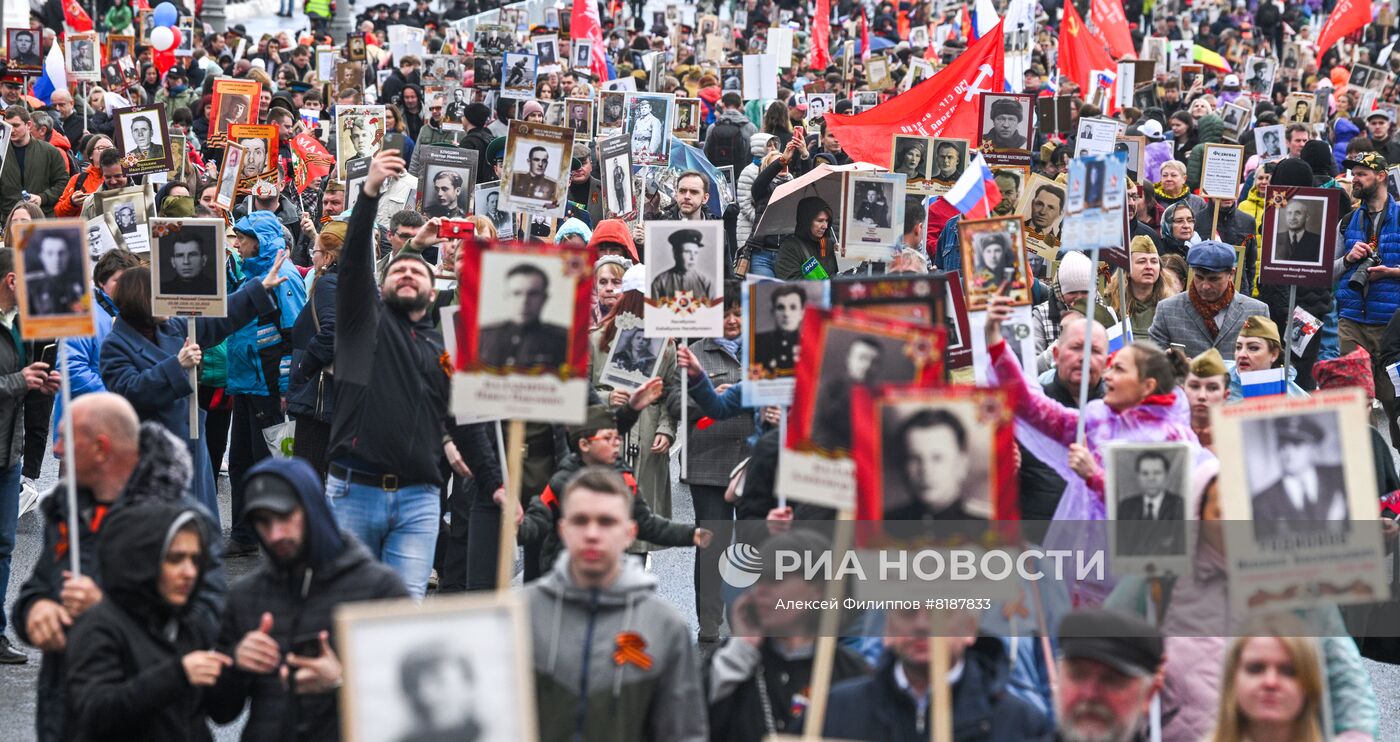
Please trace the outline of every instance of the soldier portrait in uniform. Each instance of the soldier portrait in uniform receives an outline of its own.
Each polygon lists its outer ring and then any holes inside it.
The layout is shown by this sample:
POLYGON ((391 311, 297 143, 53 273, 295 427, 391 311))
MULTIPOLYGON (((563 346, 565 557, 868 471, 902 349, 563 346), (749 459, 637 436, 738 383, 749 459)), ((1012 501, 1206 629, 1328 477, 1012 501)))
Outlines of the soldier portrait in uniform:
POLYGON ((41 231, 37 229, 31 233, 23 251, 28 311, 31 316, 47 316, 81 314, 87 310, 83 305, 86 284, 80 230, 76 228, 70 230, 48 229, 41 231))
POLYGON ((980 422, 977 403, 972 400, 951 400, 911 401, 880 406, 880 445, 883 492, 882 514, 885 521, 950 521, 988 518, 991 510, 989 471, 993 455, 993 427, 980 422))
POLYGON ((8 37, 7 43, 9 65, 11 69, 36 70, 41 69, 40 42, 40 32, 37 30, 12 28, 7 30, 8 37))
POLYGON ((1340 459, 1340 434, 1338 416, 1334 410, 1307 414, 1295 414, 1242 422, 1246 457, 1276 462, 1276 474, 1258 481, 1252 475, 1248 484, 1254 536, 1259 542, 1292 535, 1348 532, 1350 517, 1343 463, 1340 459))
POLYGON ((478 358, 488 366, 519 369, 558 368, 568 357, 573 284, 562 277, 559 260, 491 251, 482 255, 478 347, 478 358))
POLYGON ((751 344, 750 378, 763 379, 794 375, 799 355, 802 322, 807 307, 821 301, 821 282, 791 282, 763 281, 750 286, 751 344))
POLYGON ((117 119, 120 130, 119 141, 124 155, 135 158, 135 163, 129 170, 139 173, 151 171, 152 166, 159 170, 165 170, 166 152, 164 145, 165 141, 165 127, 161 125, 161 116, 159 111, 144 106, 140 108, 117 112, 117 119))
POLYGON ((532 54, 510 52, 504 55, 502 67, 502 80, 501 97, 514 99, 527 100, 534 97, 535 87, 537 76, 537 57, 532 54))
POLYGON ((492 222, 496 229, 498 238, 503 239, 508 239, 514 236, 514 220, 508 212, 503 211, 500 207, 500 194, 499 181, 477 185, 474 195, 477 213, 484 216, 492 222))
POLYGON ((521 171, 512 171, 510 190, 513 197, 552 202, 558 200, 559 182, 549 177, 555 168, 550 165, 558 162, 558 153, 551 153, 551 148, 541 144, 530 145, 526 153, 526 167, 521 171))
POLYGON ((692 299, 704 299, 712 296, 712 277, 704 274, 702 257, 708 249, 713 250, 715 246, 707 246, 701 231, 693 229, 681 229, 671 233, 667 238, 671 247, 672 263, 670 268, 660 272, 652 279, 650 298, 656 301, 667 299, 676 300, 682 292, 688 292, 692 299))
POLYGON ((447 169, 429 167, 424 179, 429 185, 425 193, 425 204, 424 213, 429 217, 442 217, 452 219, 460 219, 465 217, 467 212, 468 186, 462 173, 447 169))
POLYGON ((634 165, 666 165, 669 160, 669 137, 673 129, 672 120, 674 116, 674 97, 669 95, 641 93, 627 93, 625 99, 626 131, 630 137, 634 165))
POLYGON ((931 172, 932 179, 941 183, 950 184, 956 181, 961 175, 966 166, 968 157, 968 147, 966 141, 950 139, 934 138, 934 160, 931 172))
POLYGON ((173 295, 213 296, 217 294, 217 283, 214 272, 217 262, 213 254, 217 235, 206 229, 186 226, 177 233, 157 241, 155 259, 161 261, 160 270, 159 293, 173 295))

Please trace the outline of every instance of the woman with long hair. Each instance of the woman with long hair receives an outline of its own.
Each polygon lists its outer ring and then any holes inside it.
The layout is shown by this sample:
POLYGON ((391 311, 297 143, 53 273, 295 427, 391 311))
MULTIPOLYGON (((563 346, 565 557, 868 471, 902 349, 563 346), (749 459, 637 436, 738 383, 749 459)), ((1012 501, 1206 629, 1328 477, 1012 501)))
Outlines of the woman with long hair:
POLYGON ((46 218, 41 208, 30 202, 21 201, 15 204, 7 218, 4 227, 3 239, 5 244, 13 247, 15 243, 14 238, 14 226, 25 222, 38 221, 46 218))
POLYGON ((788 106, 783 101, 777 100, 770 104, 763 115, 761 131, 775 137, 779 140, 777 149, 781 151, 792 138, 793 133, 788 106))
POLYGON ((1170 295, 1160 257, 1151 239, 1145 236, 1136 236, 1130 243, 1130 268, 1128 272, 1116 271, 1108 284, 1105 298, 1119 317, 1130 316, 1133 337, 1146 337, 1153 321, 1157 304, 1170 295), (1126 293, 1126 305, 1122 300, 1126 293), (1123 285, 1126 281, 1126 292, 1123 285))
POLYGON ((1324 688, 1322 662, 1316 640, 1310 637, 1261 635, 1240 637, 1234 640, 1226 654, 1216 728, 1209 738, 1209 742, 1320 742, 1325 739, 1320 723, 1324 688))
POLYGON ((1187 162, 1191 151, 1197 143, 1196 128, 1196 120, 1188 111, 1180 110, 1171 115, 1168 120, 1169 128, 1173 134, 1172 138, 1173 160, 1181 162, 1187 162))
POLYGON ((392 103, 385 105, 386 123, 386 134, 392 132, 403 134, 404 140, 403 157, 411 159, 413 150, 415 146, 414 133, 407 130, 404 115, 400 106, 392 103))
POLYGON ((101 152, 114 146, 112 140, 105 135, 93 134, 84 142, 82 150, 83 160, 88 164, 82 171, 71 176, 63 193, 55 204, 54 211, 56 217, 72 217, 79 216, 88 195, 101 189, 103 185, 103 176, 97 163, 101 152))
POLYGON ((158 422, 187 443, 195 470, 191 486, 195 498, 216 517, 219 511, 213 471, 205 439, 205 415, 199 415, 199 438, 190 440, 188 403, 196 388, 190 382, 190 372, 200 365, 205 347, 211 348, 261 315, 275 312, 276 304, 268 295, 287 279, 277 274, 286 253, 281 253, 263 281, 250 281, 228 297, 226 318, 156 317, 151 312, 151 271, 144 267, 125 270, 116 283, 113 299, 119 314, 102 349, 100 367, 105 388, 130 400, 141 419, 158 422), (195 322, 195 342, 188 339, 188 322, 195 322))
MULTIPOLYGON (((637 492, 659 516, 670 518, 672 512, 670 478, 670 448, 676 437, 676 425, 667 406, 658 402, 643 409, 636 424, 628 434, 623 451, 624 461, 632 467, 637 481, 637 492)), ((619 389, 601 383, 601 375, 619 330, 617 323, 620 316, 630 314, 641 320, 645 305, 646 266, 637 265, 629 269, 623 280, 626 288, 611 311, 590 335, 592 386, 612 407, 627 404, 632 391, 619 389)), ((662 347, 662 358, 656 374, 669 388, 676 383, 676 359, 674 342, 668 339, 662 347)))

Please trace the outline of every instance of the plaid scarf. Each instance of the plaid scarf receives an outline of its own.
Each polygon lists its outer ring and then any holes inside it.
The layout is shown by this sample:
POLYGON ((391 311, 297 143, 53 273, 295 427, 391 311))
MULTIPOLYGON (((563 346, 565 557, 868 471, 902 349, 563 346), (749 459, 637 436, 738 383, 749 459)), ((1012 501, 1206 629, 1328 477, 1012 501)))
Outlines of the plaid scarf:
POLYGON ((1231 303, 1235 294, 1234 281, 1230 281, 1220 299, 1213 302, 1207 302, 1200 296, 1194 283, 1189 287, 1189 298, 1193 307, 1201 316, 1208 332, 1213 340, 1219 336, 1219 329, 1214 318, 1231 303))

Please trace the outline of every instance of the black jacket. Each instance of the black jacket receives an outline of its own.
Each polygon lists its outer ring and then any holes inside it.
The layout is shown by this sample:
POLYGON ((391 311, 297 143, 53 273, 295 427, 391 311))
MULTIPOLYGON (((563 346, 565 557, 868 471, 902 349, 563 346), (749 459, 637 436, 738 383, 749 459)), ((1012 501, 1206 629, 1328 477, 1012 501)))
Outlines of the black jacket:
POLYGON ((198 581, 186 608, 174 608, 162 598, 157 587, 164 554, 184 523, 197 524, 205 552, 199 563, 201 574, 207 567, 208 547, 219 537, 205 526, 204 517, 184 504, 153 500, 118 509, 104 520, 98 558, 105 567, 103 577, 104 599, 77 620, 69 634, 67 688, 73 716, 73 740, 137 740, 182 742, 212 739, 203 714, 204 689, 189 685, 181 660, 188 653, 211 646, 213 636, 188 610, 201 585, 198 581))
MULTIPOLYGON (((207 531, 214 533, 218 525, 188 493, 192 465, 185 444, 156 422, 143 423, 139 440, 141 459, 118 500, 110 506, 100 506, 84 488, 78 491, 80 518, 79 554, 83 573, 103 586, 98 533, 105 518, 124 508, 153 499, 179 503, 184 507, 201 511, 207 531)), ((65 536, 68 504, 62 480, 53 494, 40 505, 44 521, 43 546, 31 575, 22 586, 11 615, 16 634, 26 644, 32 641, 26 632, 29 613, 36 601, 46 599, 60 602, 64 571, 69 569, 68 541, 65 536)), ((70 720, 64 688, 66 681, 63 653, 45 653, 38 681, 36 725, 40 742, 69 739, 70 720)), ((217 627, 227 588, 221 542, 215 542, 200 590, 193 596, 189 617, 205 634, 212 636, 217 627)))
MULTIPOLYGON (((1021 446, 1021 464, 1019 472, 1020 514, 1022 519, 1028 521, 1050 521, 1066 488, 1066 482, 1058 473, 1036 457, 1027 448, 1021 446)), ((1041 386, 1046 396, 1067 408, 1078 408, 1078 389, 1069 389, 1057 379, 1041 386)), ((1104 386, 1100 383, 1090 389, 1089 400, 1100 399, 1104 393, 1104 386)))
MULTIPOLYGON (((952 688, 953 739, 959 742, 1017 742, 1052 739, 1053 726, 1041 713, 1007 691, 1009 664, 1000 640, 983 636, 965 651, 962 675, 952 688)), ((921 742, 929 738, 927 716, 918 716, 913 700, 896 683, 894 673, 896 656, 887 650, 874 674, 839 683, 832 687, 822 736, 851 740, 868 740, 872 742, 921 742)))
MULTIPOLYGON (((491 165, 488 161, 487 151, 493 138, 489 129, 482 127, 477 127, 466 133, 459 144, 461 148, 477 152, 477 183, 488 182, 498 180, 491 165)), ((420 174, 420 184, 423 178, 420 174)))
POLYGON ((335 409, 328 458, 352 469, 397 475, 401 484, 443 484, 439 465, 448 418, 449 376, 440 359, 446 350, 431 311, 415 321, 383 304, 374 276, 375 262, 372 242, 379 197, 362 194, 351 218, 340 261, 339 280, 346 285, 337 287, 335 340, 336 360, 335 409))
POLYGON ((292 351, 288 391, 288 411, 294 415, 310 417, 325 423, 332 422, 334 407, 334 387, 332 375, 322 373, 334 364, 335 355, 336 300, 338 276, 333 267, 329 272, 318 274, 311 287, 307 307, 298 315, 291 332, 292 351))
MULTIPOLYGON (((743 496, 736 503, 736 513, 739 520, 765 520, 769 512, 779 506, 775 488, 779 453, 782 447, 778 428, 771 428, 760 436, 754 446, 746 472, 743 496)), ((805 503, 789 503, 793 507, 795 520, 833 520, 836 514, 835 510, 805 503)))
MULTIPOLYGON (((284 653, 292 651, 295 644, 324 630, 334 635, 333 615, 338 604, 409 596, 396 572, 375 560, 351 534, 338 530, 316 473, 302 460, 266 459, 250 470, 250 474, 264 472, 284 477, 297 490, 305 516, 304 563, 289 567, 280 565, 266 555, 256 571, 244 576, 231 588, 216 647, 231 657, 244 635, 258 627, 264 611, 273 614, 272 636, 284 653)), ((232 666, 224 671, 209 695, 208 714, 217 723, 229 723, 241 714, 247 701, 253 702, 242 740, 339 740, 337 694, 299 695, 285 691, 276 672, 257 676, 232 666)))

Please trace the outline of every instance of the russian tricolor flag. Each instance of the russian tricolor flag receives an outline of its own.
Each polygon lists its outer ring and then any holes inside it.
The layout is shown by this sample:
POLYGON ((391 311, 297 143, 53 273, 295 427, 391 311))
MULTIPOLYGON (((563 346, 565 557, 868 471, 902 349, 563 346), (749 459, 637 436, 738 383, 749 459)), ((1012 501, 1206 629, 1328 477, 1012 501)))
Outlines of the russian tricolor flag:
POLYGON ((51 97, 52 93, 59 89, 67 89, 68 85, 65 62, 61 42, 55 41, 46 56, 42 75, 35 82, 32 89, 33 95, 47 105, 52 104, 51 97))
POLYGON ((1112 354, 1122 349, 1134 341, 1132 333, 1131 326, 1124 322, 1120 322, 1109 326, 1106 330, 1108 341, 1108 352, 1112 354))
MULTIPOLYGON (((977 0, 971 11, 970 18, 970 39, 975 41, 989 32, 1001 19, 997 13, 992 0, 977 0)), ((966 14, 966 5, 963 10, 966 14)))
POLYGON ((944 221, 956 214, 961 214, 967 220, 985 219, 1002 200, 1000 191, 995 182, 992 172, 980 153, 974 153, 967 167, 948 192, 942 195, 934 205, 930 217, 943 216, 944 221))
POLYGON ((1280 395, 1286 393, 1286 384, 1282 367, 1255 371, 1247 371, 1239 373, 1243 397, 1247 398, 1280 395))

